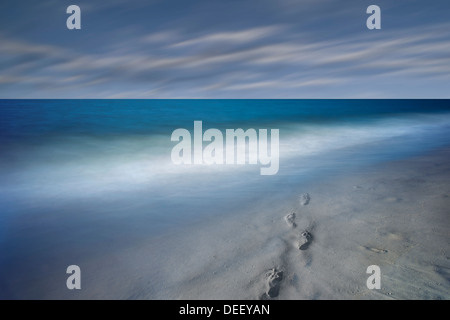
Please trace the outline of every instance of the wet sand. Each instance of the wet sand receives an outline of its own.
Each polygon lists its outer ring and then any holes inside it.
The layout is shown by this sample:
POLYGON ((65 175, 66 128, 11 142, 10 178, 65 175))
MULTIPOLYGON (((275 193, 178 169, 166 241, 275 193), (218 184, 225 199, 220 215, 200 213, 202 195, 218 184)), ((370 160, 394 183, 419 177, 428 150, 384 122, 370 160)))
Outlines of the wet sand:
MULTIPOLYGON (((20 292, 17 298, 82 299, 450 299, 450 293, 450 208, 450 148, 445 148, 427 155, 376 165, 348 174, 338 174, 299 186, 297 190, 286 194, 279 190, 268 197, 250 201, 242 210, 208 218, 199 223, 139 241, 139 245, 102 247, 96 255, 80 256, 78 262, 82 270, 82 291, 70 291, 65 288, 66 273, 62 272, 55 278, 53 267, 49 267, 47 278, 44 270, 40 270, 41 277, 25 284, 18 279, 8 284, 12 292, 20 292), (379 265, 381 272, 381 290, 369 290, 365 284, 369 275, 365 272, 369 265, 379 265)), ((62 267, 68 261, 60 261, 62 267)))

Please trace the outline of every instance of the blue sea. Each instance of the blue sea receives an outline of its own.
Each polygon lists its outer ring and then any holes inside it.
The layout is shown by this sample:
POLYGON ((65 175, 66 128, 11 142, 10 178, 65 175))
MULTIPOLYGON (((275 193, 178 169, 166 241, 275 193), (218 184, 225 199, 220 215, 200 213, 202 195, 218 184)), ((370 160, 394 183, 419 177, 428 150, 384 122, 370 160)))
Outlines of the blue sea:
POLYGON ((11 279, 38 277, 54 267, 52 263, 69 264, 81 257, 99 255, 97 247, 134 245, 146 237, 155 236, 222 215, 277 193, 290 194, 300 184, 358 170, 367 170, 370 166, 426 153, 450 144, 450 100, 0 100, 0 298, 21 298, 20 292, 15 290, 11 279), (280 129, 280 166, 277 175, 261 176, 259 165, 174 165, 171 159, 171 151, 176 143, 171 141, 171 133, 178 128, 184 128, 192 132, 196 120, 202 120, 204 129, 280 129))

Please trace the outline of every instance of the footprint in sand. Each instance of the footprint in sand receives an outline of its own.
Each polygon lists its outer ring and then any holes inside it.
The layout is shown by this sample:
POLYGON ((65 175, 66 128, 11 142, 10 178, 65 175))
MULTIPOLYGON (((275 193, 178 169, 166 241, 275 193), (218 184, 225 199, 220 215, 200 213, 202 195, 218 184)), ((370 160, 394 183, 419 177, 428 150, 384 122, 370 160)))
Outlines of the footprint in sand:
POLYGON ((382 254, 389 252, 387 251, 389 250, 381 249, 373 247, 364 246, 365 249, 371 251, 375 253, 382 254))
POLYGON ((298 249, 301 250, 307 250, 311 243, 312 239, 313 238, 311 233, 306 230, 301 233, 300 239, 298 243, 298 249))
POLYGON ((289 227, 294 228, 296 227, 295 218, 295 213, 291 213, 285 216, 285 220, 289 227))
POLYGON ((273 268, 266 273, 266 291, 262 298, 264 298, 268 299, 269 298, 274 298, 278 296, 281 282, 283 278, 283 272, 279 271, 275 268, 273 268))
POLYGON ((304 193, 300 195, 300 204, 303 206, 305 206, 309 204, 310 200, 311 199, 309 194, 308 193, 304 193))

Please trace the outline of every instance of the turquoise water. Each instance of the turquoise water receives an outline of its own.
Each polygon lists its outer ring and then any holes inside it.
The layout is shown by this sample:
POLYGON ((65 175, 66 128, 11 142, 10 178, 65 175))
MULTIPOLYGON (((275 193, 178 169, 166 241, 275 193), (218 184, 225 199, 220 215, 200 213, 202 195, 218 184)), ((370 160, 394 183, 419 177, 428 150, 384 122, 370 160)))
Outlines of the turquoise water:
POLYGON ((393 116, 398 116, 415 113, 424 114, 450 112, 450 104, 448 100, 0 100, 0 137, 25 137, 49 135, 74 135, 78 134, 95 135, 148 134, 169 134, 175 127, 188 127, 195 120, 201 120, 209 126, 220 128, 233 126, 237 124, 244 126, 273 125, 287 123, 335 122, 344 121, 348 122, 367 121, 393 116))
MULTIPOLYGON (((259 192, 272 189, 275 184, 285 185, 287 180, 295 183, 322 175, 360 167, 376 162, 387 161, 425 152, 450 143, 450 102, 446 100, 0 100, 0 133, 2 156, 0 160, 0 200, 3 210, 3 219, 46 207, 41 202, 94 201, 119 198, 121 194, 147 192, 148 197, 134 201, 145 207, 149 201, 157 204, 158 212, 164 212, 162 220, 175 214, 174 203, 191 203, 196 209, 215 194, 228 194, 235 199, 249 190, 259 192), (174 129, 183 128, 193 131, 194 120, 203 120, 203 128, 234 129, 280 129, 280 169, 275 176, 259 176, 259 165, 230 166, 206 165, 177 166, 172 163, 170 155, 175 143, 169 140, 174 129), (40 204, 31 209, 23 204, 31 202, 40 204), (195 201, 191 200, 191 196, 206 199, 195 201)), ((181 221, 203 211, 195 209, 182 213, 181 221)), ((161 216, 155 212, 147 215, 161 216)), ((96 210, 95 204, 88 209, 96 210)))
MULTIPOLYGON (((119 201, 123 195, 136 198, 132 204, 142 209, 127 209, 126 214, 133 215, 144 210, 147 216, 155 217, 152 232, 157 232, 175 216, 180 223, 202 214, 209 215, 218 210, 202 210, 209 201, 216 201, 222 207, 227 207, 230 197, 237 206, 240 198, 244 202, 248 192, 260 193, 269 192, 290 181, 294 184, 323 175, 355 169, 377 162, 387 161, 425 152, 450 143, 450 102, 446 100, 0 100, 0 133, 2 156, 0 160, 0 201, 3 219, 46 209, 49 204, 62 204, 67 210, 69 202, 87 202, 86 211, 98 212, 98 201, 119 201), (203 128, 234 129, 280 129, 280 168, 275 176, 259 176, 260 165, 174 165, 169 154, 176 143, 169 140, 174 129, 185 128, 192 133, 194 120, 203 120, 203 128), (177 208, 180 204, 184 209, 182 215, 177 208), (151 202, 154 210, 146 210, 151 202), (144 192, 145 198, 136 195, 144 192)), ((129 201, 123 200, 125 208, 129 201)))

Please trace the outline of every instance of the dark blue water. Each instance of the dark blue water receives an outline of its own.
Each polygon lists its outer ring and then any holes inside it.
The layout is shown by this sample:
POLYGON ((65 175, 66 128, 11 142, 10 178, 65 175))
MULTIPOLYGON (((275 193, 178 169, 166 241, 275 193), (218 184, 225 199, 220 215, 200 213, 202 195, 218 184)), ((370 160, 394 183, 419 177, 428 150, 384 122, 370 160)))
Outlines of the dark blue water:
POLYGON ((302 123, 314 122, 365 121, 408 114, 426 114, 450 112, 450 104, 449 100, 0 100, 0 137, 38 137, 44 135, 74 135, 78 134, 97 135, 152 134, 172 132, 174 128, 190 126, 194 120, 201 120, 209 127, 226 128, 238 125, 250 127, 282 124, 287 122, 302 123))

